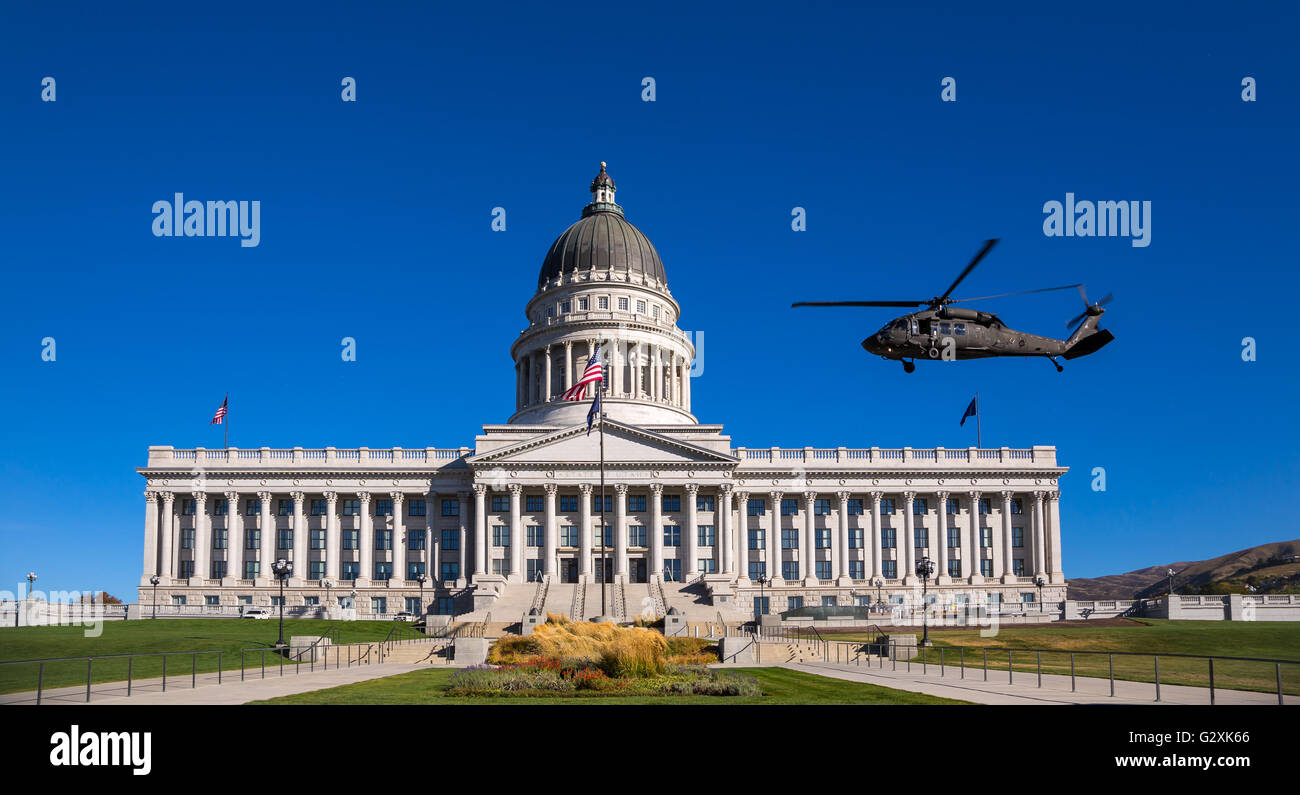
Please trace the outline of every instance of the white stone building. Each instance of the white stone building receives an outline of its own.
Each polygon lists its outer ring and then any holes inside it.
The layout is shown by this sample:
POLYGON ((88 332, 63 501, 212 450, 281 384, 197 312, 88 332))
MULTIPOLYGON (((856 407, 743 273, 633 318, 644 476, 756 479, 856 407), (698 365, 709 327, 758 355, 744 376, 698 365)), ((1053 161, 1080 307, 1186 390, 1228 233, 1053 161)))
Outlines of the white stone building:
POLYGON ((955 601, 1064 600, 1057 463, 1053 446, 1014 449, 734 448, 722 425, 698 423, 691 402, 692 341, 677 325, 680 312, 656 249, 614 201, 615 186, 602 165, 581 218, 561 234, 544 257, 536 293, 525 307, 528 324, 511 347, 517 378, 514 415, 504 424, 485 425, 471 447, 404 449, 181 449, 153 445, 144 468, 146 510, 141 605, 154 600, 151 578, 158 575, 157 602, 215 612, 268 604, 280 593, 269 566, 280 557, 294 564, 284 589, 286 606, 353 606, 362 617, 401 611, 508 616, 535 606, 589 618, 599 612, 599 577, 608 579, 606 612, 618 618, 673 606, 698 616, 751 614, 760 595, 771 613, 795 606, 899 601, 914 591, 916 561, 929 556, 938 567, 930 591, 955 601), (584 422, 591 402, 559 399, 599 344, 606 360, 605 425, 605 553, 601 546, 599 438, 584 422))

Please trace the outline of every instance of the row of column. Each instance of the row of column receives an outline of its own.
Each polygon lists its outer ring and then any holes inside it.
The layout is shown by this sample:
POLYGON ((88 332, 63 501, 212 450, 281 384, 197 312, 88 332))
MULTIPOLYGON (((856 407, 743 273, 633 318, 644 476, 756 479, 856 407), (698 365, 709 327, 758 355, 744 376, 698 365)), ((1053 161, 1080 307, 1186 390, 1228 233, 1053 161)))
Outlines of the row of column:
MULTIPOLYGON (((175 578, 178 572, 179 534, 174 491, 145 491, 146 516, 143 570, 146 576, 157 573, 160 577, 175 578), (161 522, 158 507, 162 503, 161 522)), ((260 502, 260 539, 258 560, 261 564, 260 577, 273 577, 270 566, 276 555, 276 528, 272 513, 272 500, 279 495, 264 490, 252 494, 228 491, 221 493, 227 501, 226 527, 228 531, 227 548, 245 550, 243 514, 239 510, 241 500, 255 495, 260 502)), ((207 510, 208 492, 195 491, 190 496, 195 500, 193 560, 195 577, 209 578, 212 546, 212 522, 207 510)), ((287 494, 293 500, 292 529, 292 548, 286 559, 293 563, 293 579, 304 579, 308 572, 308 531, 304 510, 306 492, 294 491, 287 494)), ((341 579, 341 530, 338 509, 339 492, 327 491, 321 494, 327 502, 325 537, 325 577, 341 579)), ((358 556, 361 579, 371 579, 374 569, 374 529, 370 492, 356 492, 356 498, 360 501, 358 556)), ((392 558, 394 564, 393 579, 403 580, 406 576, 405 492, 390 492, 393 501, 392 558)), ((426 498, 426 514, 429 536, 426 540, 427 561, 436 567, 440 562, 440 530, 430 518, 439 503, 439 492, 428 492, 426 498)), ((469 492, 460 492, 458 563, 462 578, 466 570, 467 519, 465 515, 469 492)), ((432 570, 425 574, 435 581, 439 579, 439 572, 432 570)), ((227 570, 227 576, 242 578, 242 572, 227 570)))
MULTIPOLYGON (((690 404, 689 361, 672 348, 643 342, 615 342, 606 340, 601 343, 605 359, 605 375, 610 380, 608 396, 663 401, 686 409, 690 404), (648 380, 641 377, 647 367, 650 374, 648 380), (624 385, 625 375, 629 382, 630 389, 624 385)), ((517 376, 516 410, 554 400, 574 383, 594 353, 598 340, 589 339, 584 341, 569 340, 551 344, 522 356, 516 364, 517 376), (553 363, 560 347, 565 353, 558 389, 554 387, 553 363), (580 347, 576 355, 582 360, 575 359, 575 345, 580 347)))

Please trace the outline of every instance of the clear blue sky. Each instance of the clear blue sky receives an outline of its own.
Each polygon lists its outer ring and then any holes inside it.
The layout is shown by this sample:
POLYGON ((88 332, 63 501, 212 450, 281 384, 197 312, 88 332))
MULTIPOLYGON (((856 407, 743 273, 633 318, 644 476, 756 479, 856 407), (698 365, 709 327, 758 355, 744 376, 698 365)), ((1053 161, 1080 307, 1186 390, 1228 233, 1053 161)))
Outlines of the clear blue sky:
MULTIPOLYGON (((1297 5, 1095 3, 1079 12, 1041 3, 1008 6, 995 16, 914 3, 910 8, 748 3, 728 11, 697 4, 492 5, 310 4, 7 5, 0 18, 0 446, 0 588, 11 590, 30 568, 46 588, 101 588, 130 599, 140 575, 145 451, 149 444, 221 446, 221 430, 207 422, 229 390, 234 446, 461 446, 514 409, 510 351, 547 246, 580 213, 599 160, 608 160, 627 214, 659 247, 687 330, 704 332, 704 373, 692 387, 695 413, 746 446, 971 446, 976 435, 957 421, 974 391, 982 395, 985 446, 1054 444, 1071 471, 1062 483, 1066 574, 1091 577, 1299 536, 1293 503, 1300 480, 1295 326, 1298 102, 1297 5), (790 310, 793 299, 920 298, 940 293, 987 236, 1004 241, 958 292, 977 295, 1080 281, 1117 297, 1104 319, 1117 342, 1059 373, 1041 359, 919 365, 916 374, 864 354, 858 342, 891 316, 887 309, 790 310), (180 190, 189 198, 261 201, 261 245, 242 249, 234 238, 154 238, 150 206, 180 190), (1069 192, 1082 199, 1152 201, 1152 245, 1136 249, 1124 238, 1045 238, 1042 205, 1069 192), (939 102, 943 77, 957 79, 958 102, 939 102), (358 80, 358 102, 339 100, 343 76, 358 80), (40 102, 42 77, 57 78, 57 102, 40 102), (1257 78, 1258 102, 1241 102, 1242 77, 1257 78), (506 207, 508 232, 490 231, 492 207, 506 207), (341 337, 357 339, 358 362, 340 360, 341 337), (1257 339, 1258 362, 1241 361, 1242 337, 1257 339), (807 208, 807 232, 790 230, 793 206, 807 208), (657 102, 641 102, 642 77, 657 79, 657 102), (1107 491, 1089 490, 1094 466, 1107 468, 1107 491), (41 361, 41 338, 56 338, 56 362, 41 361)), ((1072 292, 989 302, 1012 327, 1058 335, 1081 306, 1072 292)))

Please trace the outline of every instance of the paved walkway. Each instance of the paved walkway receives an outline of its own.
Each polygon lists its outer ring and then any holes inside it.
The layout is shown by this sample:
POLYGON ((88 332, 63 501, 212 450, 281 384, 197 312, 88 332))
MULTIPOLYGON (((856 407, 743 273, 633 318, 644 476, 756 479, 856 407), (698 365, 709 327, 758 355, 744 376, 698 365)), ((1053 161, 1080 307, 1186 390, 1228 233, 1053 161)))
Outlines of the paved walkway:
MULTIPOLYGON (((276 668, 268 669, 264 680, 259 669, 249 669, 241 683, 238 670, 225 672, 219 685, 216 672, 198 675, 192 688, 190 676, 168 676, 166 692, 162 690, 161 678, 133 681, 129 697, 126 682, 92 683, 90 701, 86 700, 85 685, 44 690, 41 695, 41 704, 157 704, 200 705, 240 704, 363 681, 431 667, 427 664, 384 663, 378 664, 295 672, 293 668, 286 668, 282 676, 276 668)), ((36 704, 36 691, 0 695, 0 704, 36 704)))
MULTIPOLYGON (((914 662, 909 673, 901 664, 897 671, 892 670, 888 661, 884 669, 835 663, 804 662, 800 663, 781 663, 776 666, 808 673, 983 704, 1210 704, 1208 688, 1162 684, 1158 703, 1154 683, 1115 680, 1115 697, 1110 696, 1110 679, 1076 676, 1074 693, 1069 675, 1043 674, 1040 689, 1036 673, 1015 671, 1013 682, 1009 682, 1007 672, 989 670, 987 682, 982 669, 966 669, 965 678, 961 678, 961 669, 949 666, 941 673, 939 665, 928 665, 926 673, 922 673, 922 666, 914 662)), ((1215 703, 1222 705, 1278 705, 1277 694, 1215 688, 1215 703)), ((1300 697, 1287 695, 1283 697, 1286 704, 1300 704, 1300 697)), ((729 664, 721 667, 748 667, 729 664)))

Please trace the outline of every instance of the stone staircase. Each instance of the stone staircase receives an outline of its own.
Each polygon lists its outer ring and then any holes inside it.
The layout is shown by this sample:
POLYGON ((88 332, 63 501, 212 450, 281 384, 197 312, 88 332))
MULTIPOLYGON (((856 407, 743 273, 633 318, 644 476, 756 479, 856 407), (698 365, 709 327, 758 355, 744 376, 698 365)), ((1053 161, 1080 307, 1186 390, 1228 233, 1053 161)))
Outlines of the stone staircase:
POLYGON ((568 614, 571 620, 576 621, 581 621, 585 620, 586 585, 581 583, 574 586, 568 614))
POLYGON ((651 585, 643 583, 629 583, 623 587, 624 603, 629 621, 644 617, 648 620, 653 620, 663 615, 658 609, 651 585))
POLYGON ((384 662, 415 664, 448 665, 452 662, 452 650, 454 646, 454 640, 442 638, 395 644, 384 651, 384 662))

